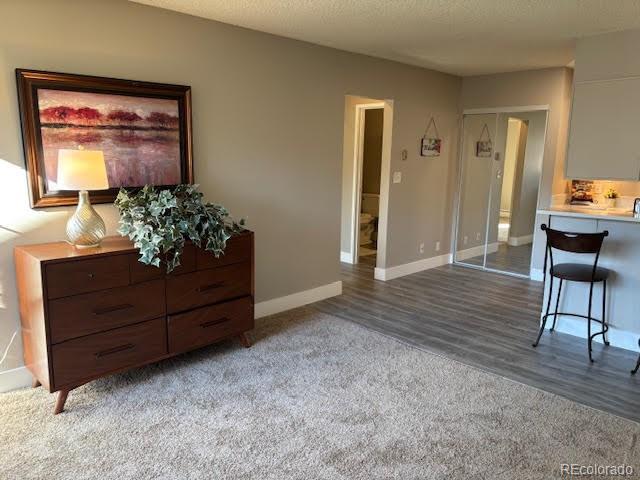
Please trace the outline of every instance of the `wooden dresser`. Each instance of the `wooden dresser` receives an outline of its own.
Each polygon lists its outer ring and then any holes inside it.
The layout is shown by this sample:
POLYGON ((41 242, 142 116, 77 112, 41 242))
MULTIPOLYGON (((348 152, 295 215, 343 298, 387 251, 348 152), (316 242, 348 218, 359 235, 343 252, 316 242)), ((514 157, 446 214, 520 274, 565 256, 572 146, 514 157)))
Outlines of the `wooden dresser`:
POLYGON ((188 244, 181 258, 181 265, 168 275, 160 268, 144 265, 138 261, 138 253, 130 241, 121 237, 107 237, 98 248, 78 249, 64 242, 15 247, 15 256, 25 363, 34 378, 34 387, 42 385, 51 392, 59 392, 54 413, 62 412, 69 391, 96 378, 164 359, 230 337, 238 337, 245 347, 250 346, 246 333, 254 327, 254 238, 252 232, 246 231, 229 240, 225 254, 219 257, 188 244))

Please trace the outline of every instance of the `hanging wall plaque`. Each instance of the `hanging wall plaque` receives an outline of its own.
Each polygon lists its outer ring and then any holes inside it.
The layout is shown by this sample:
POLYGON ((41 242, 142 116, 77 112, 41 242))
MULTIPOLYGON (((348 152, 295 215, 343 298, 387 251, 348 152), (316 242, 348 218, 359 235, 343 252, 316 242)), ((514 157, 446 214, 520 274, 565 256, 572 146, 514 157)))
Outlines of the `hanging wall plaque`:
POLYGON ((426 157, 431 157, 440 156, 441 150, 442 141, 439 135, 435 121, 432 116, 427 127, 421 141, 421 150, 420 155, 426 157), (430 136, 429 133, 432 126, 435 136, 430 136))
POLYGON ((482 130, 480 137, 476 144, 476 157, 491 157, 492 153, 492 142, 490 136, 489 130, 487 124, 485 123, 482 130), (484 138, 486 132, 486 140, 484 138))

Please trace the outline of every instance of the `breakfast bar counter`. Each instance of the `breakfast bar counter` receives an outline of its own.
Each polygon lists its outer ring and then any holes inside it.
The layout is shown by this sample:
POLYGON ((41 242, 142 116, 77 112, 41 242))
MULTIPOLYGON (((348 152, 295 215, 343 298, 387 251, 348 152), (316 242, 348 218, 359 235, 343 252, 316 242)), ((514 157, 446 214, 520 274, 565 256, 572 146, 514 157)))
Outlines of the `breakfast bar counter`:
POLYGON ((604 209, 584 206, 562 205, 536 211, 538 215, 547 215, 571 217, 577 218, 598 219, 631 222, 640 223, 640 217, 634 215, 630 209, 616 208, 604 209))

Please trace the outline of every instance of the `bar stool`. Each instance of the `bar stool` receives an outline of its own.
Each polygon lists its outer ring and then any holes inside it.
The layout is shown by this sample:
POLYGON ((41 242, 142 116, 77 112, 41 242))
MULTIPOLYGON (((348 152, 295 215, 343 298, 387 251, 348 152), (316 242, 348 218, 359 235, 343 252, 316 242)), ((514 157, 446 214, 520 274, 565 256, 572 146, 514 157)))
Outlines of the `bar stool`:
POLYGON ((581 233, 565 232, 548 228, 546 224, 542 224, 541 229, 546 232, 547 239, 544 270, 546 274, 547 254, 550 261, 550 284, 545 315, 542 318, 542 324, 533 347, 537 347, 549 317, 553 315, 553 324, 550 331, 554 331, 558 315, 574 316, 587 319, 588 347, 589 358, 592 363, 592 341, 597 335, 602 335, 605 345, 609 345, 606 335, 609 328, 605 318, 607 280, 611 270, 597 266, 604 238, 608 236, 608 231, 597 233, 581 233), (564 281, 590 283, 587 316, 571 313, 558 312, 561 292, 564 281), (593 264, 575 263, 568 263, 554 264, 553 249, 578 254, 590 254, 595 255, 593 264), (594 284, 603 282, 602 307, 602 320, 592 318, 592 305, 594 284), (560 282, 558 289, 554 312, 550 313, 551 300, 553 295, 554 278, 558 278, 560 282), (591 325, 592 320, 602 325, 601 331, 591 335, 591 325))
MULTIPOLYGON (((640 356, 639 356, 635 367, 631 372, 632 375, 634 375, 637 373, 640 368, 640 356)), ((640 347, 640 339, 638 342, 638 343, 640 347)))

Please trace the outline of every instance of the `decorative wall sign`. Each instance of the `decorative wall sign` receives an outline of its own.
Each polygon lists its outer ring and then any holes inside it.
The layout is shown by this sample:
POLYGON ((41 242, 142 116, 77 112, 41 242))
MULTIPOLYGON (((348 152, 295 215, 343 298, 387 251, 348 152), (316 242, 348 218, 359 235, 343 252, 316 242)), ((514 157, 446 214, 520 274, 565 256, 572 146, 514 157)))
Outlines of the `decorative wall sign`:
POLYGON ((428 157, 440 156, 441 150, 442 141, 439 135, 435 122, 434 117, 431 117, 422 139, 421 140, 421 156, 428 157), (434 132, 436 136, 429 136, 429 130, 433 127, 434 132))
POLYGON ((148 184, 163 187, 193 182, 191 147, 191 118, 190 87, 77 75, 24 70, 16 70, 26 164, 30 186, 31 206, 38 207, 77 204, 78 193, 60 190, 56 184, 58 150, 76 148, 103 151, 110 190, 91 192, 91 203, 105 203, 113 201, 120 187, 141 187, 148 184))
POLYGON ((492 142, 490 136, 489 130, 487 124, 485 123, 482 130, 480 137, 476 144, 476 157, 491 157, 492 153, 492 142), (486 139, 483 139, 485 134, 486 132, 486 139))

